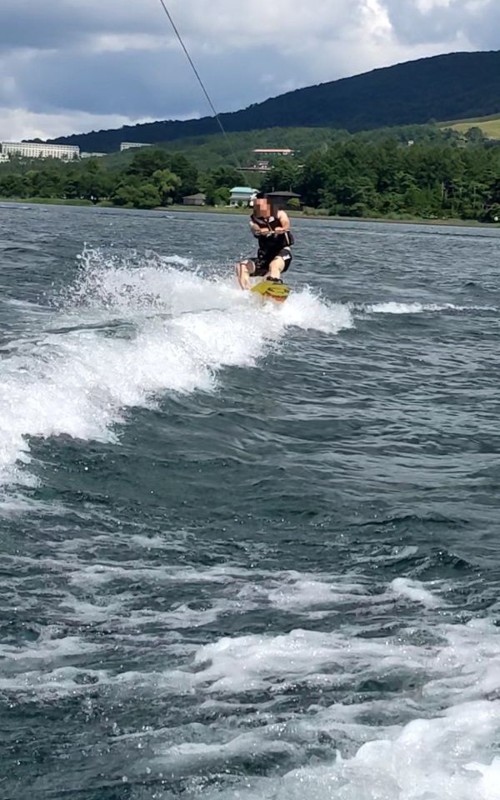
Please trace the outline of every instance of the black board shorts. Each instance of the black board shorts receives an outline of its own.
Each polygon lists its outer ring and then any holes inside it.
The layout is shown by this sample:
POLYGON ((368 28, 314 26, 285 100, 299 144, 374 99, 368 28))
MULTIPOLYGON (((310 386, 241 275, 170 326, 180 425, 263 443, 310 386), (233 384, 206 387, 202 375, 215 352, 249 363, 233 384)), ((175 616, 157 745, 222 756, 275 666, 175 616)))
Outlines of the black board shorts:
POLYGON ((269 256, 263 256, 259 255, 254 259, 249 259, 245 262, 248 266, 250 274, 254 277, 260 277, 264 276, 268 273, 270 264, 275 258, 280 257, 283 259, 284 263, 283 273, 287 271, 293 258, 291 250, 289 247, 285 247, 280 251, 269 256))

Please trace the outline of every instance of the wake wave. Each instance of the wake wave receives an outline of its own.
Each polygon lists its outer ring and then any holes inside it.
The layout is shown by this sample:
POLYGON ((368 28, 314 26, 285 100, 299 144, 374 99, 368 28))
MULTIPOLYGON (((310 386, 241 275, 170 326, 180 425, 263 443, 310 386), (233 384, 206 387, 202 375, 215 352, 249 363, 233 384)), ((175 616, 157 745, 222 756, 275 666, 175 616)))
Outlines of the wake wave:
POLYGON ((413 303, 407 303, 391 301, 389 302, 360 306, 359 310, 371 314, 384 314, 407 315, 447 311, 464 312, 477 311, 486 312, 499 310, 495 307, 489 306, 460 306, 449 303, 445 304, 425 304, 417 302, 413 303))
POLYGON ((325 304, 306 290, 292 295, 283 307, 273 307, 239 290, 232 279, 210 278, 186 269, 190 262, 179 258, 165 259, 155 256, 146 261, 138 257, 107 259, 99 250, 87 250, 82 257, 82 267, 77 281, 59 296, 48 326, 42 331, 11 344, 9 356, 4 359, 0 389, 0 483, 31 483, 29 473, 21 466, 30 462, 29 437, 47 437, 65 434, 75 438, 108 441, 117 440, 113 428, 122 421, 125 408, 153 406, 155 396, 168 392, 184 393, 215 390, 221 370, 226 366, 253 367, 291 326, 333 334, 352 325, 351 313, 344 307, 325 304))

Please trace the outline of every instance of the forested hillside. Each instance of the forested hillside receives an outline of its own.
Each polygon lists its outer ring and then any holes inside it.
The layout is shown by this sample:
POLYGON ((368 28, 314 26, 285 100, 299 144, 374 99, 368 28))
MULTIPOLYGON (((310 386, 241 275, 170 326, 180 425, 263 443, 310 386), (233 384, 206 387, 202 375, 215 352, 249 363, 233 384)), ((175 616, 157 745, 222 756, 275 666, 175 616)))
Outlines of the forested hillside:
MULTIPOLYGON (((296 153, 296 158, 301 161, 317 149, 324 150, 335 144, 343 141, 356 140, 373 143, 392 139, 405 145, 408 141, 421 142, 446 142, 457 143, 461 138, 457 132, 441 129, 436 125, 414 125, 351 134, 347 131, 328 128, 276 128, 245 132, 234 132, 229 135, 229 139, 215 134, 178 140, 158 145, 172 153, 179 153, 185 156, 202 171, 216 167, 231 166, 249 166, 258 159, 253 152, 254 148, 291 148, 296 153)), ((118 166, 128 164, 135 153, 131 149, 123 152, 110 155, 106 163, 118 166)))
MULTIPOLYGON (((352 132, 389 126, 427 123, 432 120, 452 120, 500 113, 500 51, 458 53, 417 60, 348 78, 301 89, 278 96, 236 112, 220 115, 227 131, 244 131, 280 127, 331 127, 352 132)), ((157 122, 58 138, 55 142, 79 145, 84 150, 96 152, 117 152, 122 141, 156 143, 215 133, 218 129, 213 118, 205 117, 198 120, 157 122)))

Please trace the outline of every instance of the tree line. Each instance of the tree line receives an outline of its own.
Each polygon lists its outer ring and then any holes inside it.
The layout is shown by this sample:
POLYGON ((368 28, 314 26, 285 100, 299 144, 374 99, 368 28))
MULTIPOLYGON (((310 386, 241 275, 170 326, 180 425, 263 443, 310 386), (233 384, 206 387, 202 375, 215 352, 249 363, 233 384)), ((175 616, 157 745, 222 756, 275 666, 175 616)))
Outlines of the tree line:
POLYGON ((182 154, 171 154, 162 149, 139 150, 125 166, 112 164, 112 159, 92 158, 66 163, 53 159, 41 162, 16 160, 0 167, 0 196, 7 198, 26 199, 35 198, 83 201, 94 204, 150 209, 182 202, 184 196, 202 192, 206 194, 206 202, 210 205, 223 205, 229 202, 230 188, 241 182, 241 176, 235 169, 222 167, 201 173, 195 165, 182 154))
MULTIPOLYGON (((392 139, 371 142, 365 138, 334 142, 317 148, 302 160, 288 157, 277 160, 271 170, 258 178, 255 188, 292 191, 300 195, 302 203, 310 212, 353 217, 456 218, 494 222, 500 220, 500 147, 489 145, 479 130, 471 129, 465 140, 426 140, 411 144, 392 139)), ((149 148, 136 152, 127 164, 116 164, 110 159, 88 159, 67 164, 56 161, 32 162, 13 161, 0 167, 0 196, 7 198, 41 198, 148 209, 182 202, 183 196, 204 192, 208 205, 221 206, 228 204, 231 187, 245 182, 240 172, 227 166, 202 171, 181 153, 170 153, 163 149, 149 148)))
POLYGON ((472 129, 467 136, 467 142, 463 147, 439 143, 424 143, 402 146, 393 141, 376 144, 370 144, 353 141, 338 144, 324 152, 318 151, 309 157, 302 168, 291 161, 281 160, 266 177, 263 184, 263 190, 287 189, 300 193, 304 205, 324 210, 333 215, 356 217, 381 217, 454 218, 492 222, 500 221, 500 146, 490 147, 479 129, 472 129))

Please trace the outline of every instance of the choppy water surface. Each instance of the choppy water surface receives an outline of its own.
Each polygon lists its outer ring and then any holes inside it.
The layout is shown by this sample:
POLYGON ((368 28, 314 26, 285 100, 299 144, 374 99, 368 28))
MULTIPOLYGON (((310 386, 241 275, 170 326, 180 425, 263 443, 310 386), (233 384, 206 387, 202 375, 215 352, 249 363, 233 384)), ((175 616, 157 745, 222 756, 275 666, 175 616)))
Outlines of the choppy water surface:
POLYGON ((299 221, 290 300, 280 308, 264 305, 237 290, 228 267, 252 246, 244 217, 162 214, 15 206, 0 208, 0 797, 15 800, 73 797, 82 800, 237 800, 498 800, 500 796, 500 634, 498 629, 499 541, 500 232, 489 230, 299 221))

